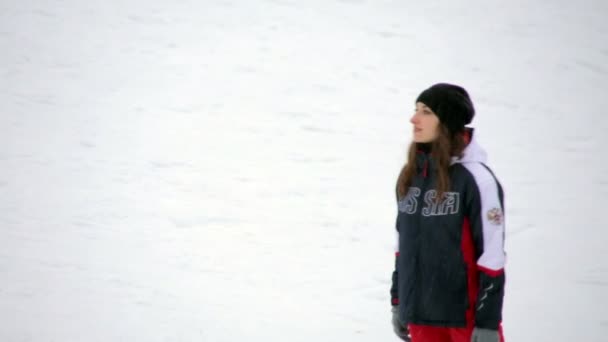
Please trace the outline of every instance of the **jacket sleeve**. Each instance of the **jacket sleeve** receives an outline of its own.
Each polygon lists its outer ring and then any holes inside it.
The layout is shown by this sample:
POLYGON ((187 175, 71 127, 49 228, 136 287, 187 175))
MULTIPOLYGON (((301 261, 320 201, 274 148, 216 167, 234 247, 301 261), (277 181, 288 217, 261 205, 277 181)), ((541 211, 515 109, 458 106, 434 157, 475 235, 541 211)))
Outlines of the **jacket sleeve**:
POLYGON ((501 186, 492 173, 482 163, 467 167, 473 176, 474 180, 466 200, 468 211, 467 215, 470 219, 471 230, 475 247, 475 254, 479 278, 479 284, 476 304, 475 323, 477 327, 489 329, 497 329, 502 319, 502 312, 504 292, 505 276, 504 268, 505 264, 504 240, 505 232, 503 194, 501 186))
POLYGON ((391 305, 396 306, 394 305, 399 305, 398 286, 398 277, 397 266, 399 254, 399 241, 398 222, 398 218, 395 229, 396 236, 395 247, 395 265, 394 270, 392 274, 392 283, 390 291, 391 299, 391 305))

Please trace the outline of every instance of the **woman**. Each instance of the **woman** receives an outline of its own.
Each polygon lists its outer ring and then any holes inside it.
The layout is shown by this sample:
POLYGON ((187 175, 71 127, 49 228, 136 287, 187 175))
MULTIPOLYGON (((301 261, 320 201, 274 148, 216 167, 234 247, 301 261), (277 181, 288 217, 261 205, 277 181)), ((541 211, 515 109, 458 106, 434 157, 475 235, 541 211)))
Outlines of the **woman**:
POLYGON ((398 213, 396 227, 398 234, 398 244, 391 294, 394 330, 402 340, 417 342, 493 342, 504 341, 501 325, 505 277, 503 193, 501 186, 490 169, 485 165, 486 153, 476 142, 473 129, 464 127, 473 119, 475 110, 466 90, 459 86, 441 83, 424 90, 417 99, 415 112, 410 121, 413 125, 413 141, 410 146, 408 160, 398 178, 397 187, 398 213))

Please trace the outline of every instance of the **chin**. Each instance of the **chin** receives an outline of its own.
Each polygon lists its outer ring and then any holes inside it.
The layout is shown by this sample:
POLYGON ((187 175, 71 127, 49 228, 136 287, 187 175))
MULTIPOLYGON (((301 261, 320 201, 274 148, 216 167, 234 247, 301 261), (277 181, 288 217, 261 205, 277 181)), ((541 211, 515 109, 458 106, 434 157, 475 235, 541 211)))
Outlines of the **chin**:
POLYGON ((429 139, 419 138, 415 138, 412 140, 416 143, 429 143, 433 140, 429 139))

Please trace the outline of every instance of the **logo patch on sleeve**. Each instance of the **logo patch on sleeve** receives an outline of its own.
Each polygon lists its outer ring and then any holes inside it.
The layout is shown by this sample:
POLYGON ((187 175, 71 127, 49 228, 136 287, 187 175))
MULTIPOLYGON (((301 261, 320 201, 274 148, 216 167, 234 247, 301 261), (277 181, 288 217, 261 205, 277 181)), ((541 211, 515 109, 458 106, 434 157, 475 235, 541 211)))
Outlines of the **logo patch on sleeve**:
POLYGON ((503 216, 502 211, 500 208, 491 208, 487 213, 487 219, 492 223, 496 225, 498 225, 502 224, 503 220, 503 216))

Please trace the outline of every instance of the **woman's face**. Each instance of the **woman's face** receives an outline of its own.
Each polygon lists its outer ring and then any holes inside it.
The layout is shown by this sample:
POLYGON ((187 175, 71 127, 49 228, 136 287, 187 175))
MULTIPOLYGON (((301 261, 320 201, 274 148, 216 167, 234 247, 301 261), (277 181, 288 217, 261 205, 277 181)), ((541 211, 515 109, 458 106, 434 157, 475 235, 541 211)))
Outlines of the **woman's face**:
POLYGON ((421 102, 417 102, 415 112, 410 121, 413 125, 413 141, 419 143, 426 143, 434 141, 439 136, 439 126, 440 124, 439 119, 431 109, 421 102))

